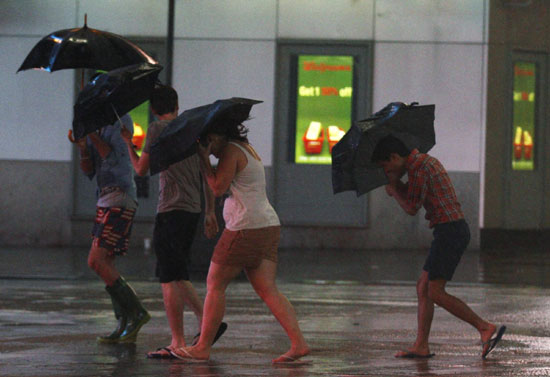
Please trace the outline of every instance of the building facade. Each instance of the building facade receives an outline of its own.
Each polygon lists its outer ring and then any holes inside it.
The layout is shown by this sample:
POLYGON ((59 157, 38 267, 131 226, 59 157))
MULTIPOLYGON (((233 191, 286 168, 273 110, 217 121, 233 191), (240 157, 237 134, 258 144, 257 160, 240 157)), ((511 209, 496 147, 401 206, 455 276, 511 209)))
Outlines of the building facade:
MULTIPOLYGON (((139 44, 165 66, 172 55, 172 84, 180 94, 180 110, 234 96, 258 99, 264 102, 254 107, 249 123, 251 142, 262 156, 268 177, 268 193, 283 222, 283 247, 340 248, 401 248, 430 246, 431 232, 422 216, 409 217, 380 188, 357 198, 354 193, 332 194, 331 169, 321 155, 330 149, 327 127, 324 132, 323 152, 308 151, 301 122, 307 112, 305 103, 318 92, 320 97, 333 95, 342 100, 338 106, 349 106, 348 115, 338 119, 346 126, 396 101, 436 105, 435 122, 437 145, 429 152, 440 159, 450 173, 472 231, 471 247, 480 248, 482 235, 492 239, 498 238, 496 231, 506 229, 543 229, 549 227, 549 168, 543 145, 550 131, 543 126, 547 110, 546 62, 549 45, 546 20, 549 7, 545 1, 463 0, 417 0, 411 1, 389 0, 174 0, 173 44, 167 42, 170 1, 130 0, 0 0, 1 98, 0 154, 0 245, 87 245, 89 228, 94 209, 94 185, 79 174, 75 152, 66 137, 72 121, 72 109, 80 83, 80 72, 67 70, 50 73, 31 71, 15 73, 29 51, 42 37, 55 30, 83 26, 85 13, 90 27, 117 33, 139 44), (509 110, 516 92, 526 93, 528 104, 530 90, 514 88, 513 65, 517 61, 537 65, 537 107, 535 147, 537 178, 525 178, 526 171, 513 171, 513 114, 509 110), (538 198, 528 202, 540 210, 542 221, 518 223, 508 219, 529 218, 521 204, 510 208, 513 196, 538 198), (321 84, 307 84, 308 75, 327 71, 318 67, 337 67, 343 84, 323 84, 324 76, 313 77, 321 84), (525 179, 533 179, 535 193, 521 193, 514 188, 525 179), (336 56, 344 63, 333 63, 336 56), (174 48, 167 55, 167 45, 174 48)), ((156 201, 157 179, 152 177, 141 184, 147 189, 140 202, 132 243, 140 246, 145 238, 150 238, 156 201)))

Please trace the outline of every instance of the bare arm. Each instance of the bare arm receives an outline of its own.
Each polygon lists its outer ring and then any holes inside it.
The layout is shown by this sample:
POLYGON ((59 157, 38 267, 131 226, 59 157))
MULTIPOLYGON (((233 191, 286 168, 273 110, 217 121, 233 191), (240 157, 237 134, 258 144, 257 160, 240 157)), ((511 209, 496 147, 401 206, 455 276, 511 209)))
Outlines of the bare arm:
POLYGON ((97 132, 93 132, 88 135, 88 136, 102 159, 104 159, 111 153, 112 149, 110 145, 101 139, 98 133, 97 132))
POLYGON ((206 180, 202 174, 203 178, 203 191, 205 203, 204 226, 205 230, 205 234, 207 238, 213 238, 219 232, 219 228, 215 212, 215 198, 213 193, 206 180))
POLYGON ((144 152, 139 157, 132 142, 132 135, 130 131, 122 125, 121 130, 121 135, 123 139, 127 146, 129 155, 134 169, 139 176, 145 176, 149 169, 149 163, 150 161, 148 153, 144 152))
POLYGON ((72 130, 69 130, 68 135, 69 141, 77 146, 79 150, 80 162, 80 169, 86 174, 91 174, 94 170, 90 152, 86 144, 86 136, 78 140, 75 140, 72 133, 72 130))
POLYGON ((209 157, 211 147, 210 143, 206 148, 199 144, 198 151, 201 163, 201 171, 214 195, 218 197, 222 196, 228 189, 237 171, 238 151, 237 147, 227 145, 221 153, 217 169, 214 169, 211 165, 209 157))

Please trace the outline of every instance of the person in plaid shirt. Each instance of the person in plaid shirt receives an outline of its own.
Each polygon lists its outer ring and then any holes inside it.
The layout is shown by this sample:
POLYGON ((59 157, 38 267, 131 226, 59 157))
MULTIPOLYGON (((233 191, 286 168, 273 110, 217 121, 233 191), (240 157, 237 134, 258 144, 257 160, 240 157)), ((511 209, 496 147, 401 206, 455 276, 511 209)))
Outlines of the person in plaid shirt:
POLYGON ((378 142, 373 153, 371 161, 380 165, 384 170, 390 182, 385 187, 388 195, 394 198, 407 214, 415 215, 423 205, 426 211, 425 217, 429 222, 429 227, 433 229, 434 238, 420 277, 417 283, 418 309, 418 329, 416 341, 412 347, 405 351, 398 352, 394 357, 407 358, 429 358, 435 355, 430 352, 428 340, 434 312, 434 303, 443 308, 460 319, 474 326, 480 333, 482 344, 482 357, 485 358, 494 348, 506 330, 506 326, 497 326, 481 318, 464 302, 446 292, 445 287, 446 283, 451 280, 455 270, 470 240, 470 233, 451 181, 443 165, 435 158, 427 154, 421 153, 416 149, 411 151, 396 137, 389 135, 378 142), (403 184, 401 177, 407 172, 408 182, 403 184))

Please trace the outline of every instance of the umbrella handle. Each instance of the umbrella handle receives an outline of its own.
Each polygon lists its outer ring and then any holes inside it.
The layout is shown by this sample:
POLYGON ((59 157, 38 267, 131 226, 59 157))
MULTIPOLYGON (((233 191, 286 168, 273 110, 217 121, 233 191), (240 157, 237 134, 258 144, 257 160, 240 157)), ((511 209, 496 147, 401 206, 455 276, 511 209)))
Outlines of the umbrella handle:
POLYGON ((123 125, 124 127, 123 123, 120 118, 117 111, 116 110, 115 106, 111 103, 111 106, 118 120, 122 127, 123 125))

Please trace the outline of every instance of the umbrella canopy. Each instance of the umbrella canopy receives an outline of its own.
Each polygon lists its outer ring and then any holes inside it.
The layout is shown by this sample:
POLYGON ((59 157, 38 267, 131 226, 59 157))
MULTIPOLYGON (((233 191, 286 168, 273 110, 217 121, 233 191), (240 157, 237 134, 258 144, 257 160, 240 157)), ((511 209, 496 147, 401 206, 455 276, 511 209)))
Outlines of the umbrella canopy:
POLYGON ((131 42, 118 35, 103 31, 90 28, 85 24, 83 28, 65 29, 56 31, 46 36, 34 46, 18 70, 38 69, 50 72, 62 69, 77 68, 87 68, 108 71, 125 66, 141 63, 158 64, 157 62, 137 46, 131 42))
POLYGON ((73 131, 74 137, 78 139, 102 127, 113 123, 121 116, 140 104, 149 99, 162 66, 143 63, 121 68, 99 75, 87 84, 80 93, 74 108, 73 131))
POLYGON ((169 123, 161 133, 156 142, 152 144, 150 154, 150 174, 153 175, 168 168, 172 164, 182 160, 190 156, 196 152, 196 146, 197 142, 211 124, 220 121, 225 121, 239 124, 248 119, 252 106, 262 102, 257 100, 233 97, 233 98, 217 100, 213 103, 190 109, 185 111, 169 123))
POLYGON ((382 168, 377 164, 371 162, 371 156, 379 140, 388 135, 392 135, 399 139, 410 149, 418 148, 420 152, 425 153, 435 145, 434 117, 435 105, 429 105, 419 106, 415 103, 409 105, 399 102, 389 104, 370 118, 355 123, 337 144, 332 149, 332 181, 334 194, 349 190, 356 191, 357 197, 377 187, 387 184, 388 180, 382 168))

